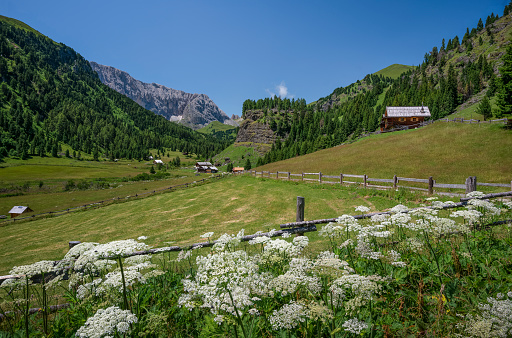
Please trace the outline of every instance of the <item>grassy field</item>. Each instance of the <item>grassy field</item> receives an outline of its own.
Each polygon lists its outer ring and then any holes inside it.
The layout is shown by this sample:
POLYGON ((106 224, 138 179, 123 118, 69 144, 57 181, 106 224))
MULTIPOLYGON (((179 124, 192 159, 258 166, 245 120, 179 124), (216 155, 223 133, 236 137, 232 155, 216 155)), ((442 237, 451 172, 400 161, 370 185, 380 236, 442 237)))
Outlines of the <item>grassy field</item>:
MULTIPOLYGON (((81 161, 67 158, 35 157, 26 161, 10 159, 0 164, 0 214, 6 214, 14 205, 26 205, 31 207, 35 214, 66 209, 103 200, 132 195, 193 181, 208 176, 204 175, 195 176, 194 171, 190 169, 168 169, 169 176, 164 179, 147 181, 129 181, 128 179, 141 173, 149 173, 152 165, 151 161, 144 162, 121 160, 117 162, 107 161, 81 161), (73 189, 66 191, 65 187, 70 180, 76 184, 86 181, 91 183, 91 188, 85 190, 73 189)), ((196 160, 192 158, 188 158, 177 152, 170 152, 168 158, 166 153, 162 160, 166 163, 175 156, 180 156, 184 165, 191 166, 196 160)))
POLYGON ((399 77, 402 73, 414 67, 412 66, 405 65, 399 64, 393 64, 373 74, 380 75, 381 75, 385 77, 389 77, 395 79, 399 77))
POLYGON ((437 122, 431 125, 418 129, 371 136, 350 144, 323 150, 303 156, 265 165, 256 169, 268 171, 315 172, 320 171, 326 175, 345 174, 364 174, 376 178, 392 178, 395 174, 401 177, 424 178, 432 176, 440 183, 456 183, 463 184, 468 176, 477 176, 479 182, 509 183, 512 178, 511 165, 512 131, 504 129, 502 125, 469 125, 458 123, 437 122))
MULTIPOLYGON (((281 223, 295 221, 296 196, 304 196, 306 201, 305 220, 337 217, 344 213, 355 214, 354 207, 360 205, 366 205, 374 211, 386 209, 398 203, 396 198, 402 196, 402 192, 380 192, 350 188, 344 188, 313 184, 301 184, 239 176, 225 179, 201 186, 167 193, 127 202, 70 214, 0 227, 0 274, 6 274, 13 266, 32 263, 41 260, 55 260, 63 256, 68 249, 68 242, 75 239, 84 242, 106 242, 114 240, 133 238, 143 235, 149 236, 147 243, 156 247, 167 246, 169 242, 181 244, 203 241, 198 236, 210 230, 215 232, 214 239, 224 233, 235 233, 244 228, 247 234, 279 227, 281 223)), ((409 200, 421 199, 420 195, 409 195, 409 200)), ((312 239, 318 238, 317 234, 310 234, 312 239)))

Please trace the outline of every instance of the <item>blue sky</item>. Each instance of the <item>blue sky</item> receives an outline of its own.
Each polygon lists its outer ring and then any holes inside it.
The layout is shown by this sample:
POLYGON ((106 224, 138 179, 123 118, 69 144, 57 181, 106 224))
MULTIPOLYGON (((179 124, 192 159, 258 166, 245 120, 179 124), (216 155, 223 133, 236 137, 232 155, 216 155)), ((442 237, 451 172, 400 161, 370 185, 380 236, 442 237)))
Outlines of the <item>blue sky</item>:
POLYGON ((194 0, 174 1, 157 0, 141 1, 80 1, 2 0, 0 14, 20 20, 56 41, 61 42, 73 48, 88 60, 115 67, 127 72, 135 78, 145 82, 153 82, 188 92, 207 94, 227 115, 240 114, 244 99, 258 99, 274 94, 305 99, 309 103, 329 94, 337 87, 345 86, 394 63, 417 65, 421 63, 425 53, 456 35, 462 38, 467 27, 476 27, 479 18, 484 19, 493 12, 501 16, 508 0, 480 0, 418 1, 414 0, 326 1, 269 1, 265 0, 253 1, 198 1, 194 0))

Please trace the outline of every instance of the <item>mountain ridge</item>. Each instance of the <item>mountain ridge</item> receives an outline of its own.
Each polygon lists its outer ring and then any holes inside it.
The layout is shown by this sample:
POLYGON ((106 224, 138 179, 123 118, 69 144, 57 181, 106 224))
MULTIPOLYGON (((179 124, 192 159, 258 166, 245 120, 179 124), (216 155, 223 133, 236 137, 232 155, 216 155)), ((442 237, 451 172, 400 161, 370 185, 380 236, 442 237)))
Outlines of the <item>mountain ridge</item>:
POLYGON ((213 121, 217 121, 231 125, 236 125, 206 94, 188 93, 159 84, 143 82, 134 78, 128 73, 111 66, 102 65, 92 61, 90 61, 91 66, 98 75, 102 82, 111 88, 128 97, 146 109, 163 116, 168 120, 182 124, 197 130, 206 126, 213 121))

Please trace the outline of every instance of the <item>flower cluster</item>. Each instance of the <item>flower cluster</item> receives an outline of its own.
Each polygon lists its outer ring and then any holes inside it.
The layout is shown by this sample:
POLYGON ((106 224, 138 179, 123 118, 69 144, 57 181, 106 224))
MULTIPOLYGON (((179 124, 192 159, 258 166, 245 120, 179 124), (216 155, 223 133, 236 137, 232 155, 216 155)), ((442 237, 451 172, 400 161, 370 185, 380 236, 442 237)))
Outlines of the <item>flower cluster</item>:
POLYGON ((105 309, 99 309, 93 317, 88 318, 85 324, 76 331, 76 336, 80 338, 96 338, 112 336, 116 333, 122 334, 126 334, 130 332, 130 325, 137 322, 138 320, 136 316, 128 310, 121 310, 118 306, 113 306, 105 309))

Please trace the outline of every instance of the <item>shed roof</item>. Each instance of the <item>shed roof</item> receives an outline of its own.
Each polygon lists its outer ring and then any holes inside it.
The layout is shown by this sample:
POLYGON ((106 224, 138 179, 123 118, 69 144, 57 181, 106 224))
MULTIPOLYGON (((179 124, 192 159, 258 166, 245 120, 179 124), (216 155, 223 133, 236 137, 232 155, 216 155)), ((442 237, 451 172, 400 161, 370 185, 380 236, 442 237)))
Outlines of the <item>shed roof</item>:
POLYGON ((158 164, 163 164, 163 161, 161 160, 157 160, 159 159, 153 161, 155 162, 153 163, 158 164))
POLYGON ((244 171, 244 167, 235 167, 234 166, 233 171, 244 171))
POLYGON ((15 206, 8 212, 11 213, 15 213, 20 214, 26 211, 33 211, 27 206, 15 206))
POLYGON ((419 106, 415 107, 386 107, 386 116, 389 117, 403 117, 420 116, 427 117, 431 116, 429 109, 427 106, 419 106))

